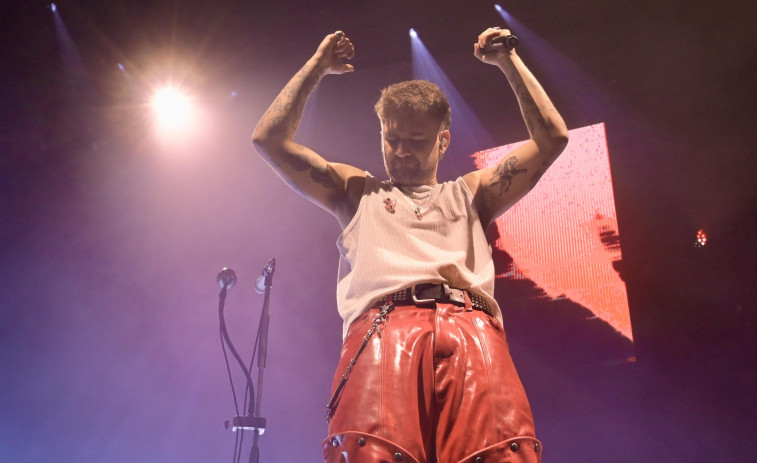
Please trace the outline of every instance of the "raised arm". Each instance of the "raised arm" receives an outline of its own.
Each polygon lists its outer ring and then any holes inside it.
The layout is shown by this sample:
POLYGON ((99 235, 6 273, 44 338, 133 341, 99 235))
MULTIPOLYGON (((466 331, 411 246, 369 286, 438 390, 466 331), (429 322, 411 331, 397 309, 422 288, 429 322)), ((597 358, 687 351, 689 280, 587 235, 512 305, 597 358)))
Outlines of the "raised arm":
POLYGON ((483 32, 474 46, 474 53, 482 62, 497 66, 502 70, 517 98, 521 112, 530 136, 530 140, 503 158, 496 166, 469 173, 464 178, 474 194, 484 227, 508 209, 533 188, 544 173, 564 149, 568 141, 568 130, 565 123, 545 92, 514 50, 508 50, 504 48, 491 49, 487 48, 495 37, 510 35, 509 31, 498 28, 490 28, 483 32))
POLYGON ((329 162, 312 150, 293 141, 293 137, 299 124, 306 101, 323 77, 328 74, 340 74, 353 71, 352 65, 345 64, 344 60, 354 57, 354 47, 342 31, 326 36, 315 53, 282 90, 258 123, 252 137, 255 148, 291 188, 301 195, 335 215, 341 222, 348 222, 357 206, 365 175, 363 171, 348 165, 329 162))

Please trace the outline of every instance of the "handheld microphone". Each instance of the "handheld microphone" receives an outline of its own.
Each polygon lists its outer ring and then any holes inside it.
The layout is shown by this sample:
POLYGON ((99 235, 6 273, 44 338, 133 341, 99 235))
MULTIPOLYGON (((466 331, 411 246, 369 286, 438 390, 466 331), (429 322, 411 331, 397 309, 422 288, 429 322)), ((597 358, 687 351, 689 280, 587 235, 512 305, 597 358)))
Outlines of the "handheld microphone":
POLYGON ((255 284, 255 291, 259 294, 264 294, 266 286, 266 282, 273 274, 275 270, 275 258, 272 258, 268 263, 263 269, 261 274, 258 278, 255 284))
POLYGON ((217 282, 222 289, 229 289, 235 285, 237 281, 237 275, 232 269, 228 268, 223 268, 217 275, 217 282))
POLYGON ((519 40, 517 36, 511 34, 511 35, 497 37, 492 40, 488 46, 483 49, 484 52, 492 51, 499 47, 503 47, 509 50, 514 49, 519 44, 519 40))

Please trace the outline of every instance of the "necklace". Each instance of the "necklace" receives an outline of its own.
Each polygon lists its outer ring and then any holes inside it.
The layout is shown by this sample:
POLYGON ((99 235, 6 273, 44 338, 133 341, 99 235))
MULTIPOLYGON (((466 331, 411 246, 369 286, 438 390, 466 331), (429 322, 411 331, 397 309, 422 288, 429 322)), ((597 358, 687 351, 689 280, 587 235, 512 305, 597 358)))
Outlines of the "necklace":
POLYGON ((415 198, 411 194, 407 193, 397 186, 397 188, 403 195, 406 199, 410 205, 414 213, 418 220, 422 220, 423 214, 423 209, 426 204, 429 200, 432 194, 435 190, 437 186, 433 186, 431 190, 424 196, 415 198), (422 201, 419 203, 415 201, 422 201))

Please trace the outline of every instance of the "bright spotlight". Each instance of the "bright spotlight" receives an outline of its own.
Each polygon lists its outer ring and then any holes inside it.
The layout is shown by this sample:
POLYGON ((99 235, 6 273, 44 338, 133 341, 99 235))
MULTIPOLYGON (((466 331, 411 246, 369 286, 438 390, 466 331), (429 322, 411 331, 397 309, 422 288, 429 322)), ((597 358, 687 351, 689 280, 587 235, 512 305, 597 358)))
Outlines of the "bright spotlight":
POLYGON ((190 99, 185 95, 173 87, 166 87, 156 91, 152 97, 151 104, 156 120, 157 125, 160 130, 164 132, 171 132, 187 128, 192 119, 193 113, 193 109, 190 99))
POLYGON ((50 8, 52 12, 56 12, 57 11, 57 7, 56 7, 55 3, 51 3, 50 6, 50 8))
POLYGON ((418 36, 417 31, 416 33, 415 29, 411 28, 410 30, 409 28, 409 34, 411 38, 417 38, 418 36))
POLYGON ((501 13, 502 11, 503 13, 503 9, 500 4, 495 4, 494 6, 497 11, 501 13))

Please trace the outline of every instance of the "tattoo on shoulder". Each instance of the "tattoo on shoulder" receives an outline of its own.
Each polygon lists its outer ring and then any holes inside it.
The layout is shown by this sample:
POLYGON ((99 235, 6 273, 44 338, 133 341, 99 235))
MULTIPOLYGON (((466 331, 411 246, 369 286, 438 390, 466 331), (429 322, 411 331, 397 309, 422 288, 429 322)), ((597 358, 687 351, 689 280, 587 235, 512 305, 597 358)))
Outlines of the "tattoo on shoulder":
POLYGON ((499 195, 503 194, 508 191, 512 183, 514 176, 519 174, 526 173, 527 169, 517 169, 517 156, 512 156, 504 161, 503 163, 498 164, 496 168, 489 186, 494 187, 499 186, 499 195))

